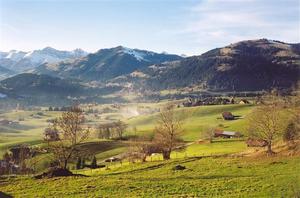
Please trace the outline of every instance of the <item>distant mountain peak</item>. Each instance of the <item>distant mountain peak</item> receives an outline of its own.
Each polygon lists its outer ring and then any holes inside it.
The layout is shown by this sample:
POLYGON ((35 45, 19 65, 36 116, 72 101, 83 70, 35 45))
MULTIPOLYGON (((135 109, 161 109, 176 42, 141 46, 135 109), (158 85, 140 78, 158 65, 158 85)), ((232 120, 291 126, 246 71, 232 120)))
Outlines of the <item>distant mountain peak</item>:
POLYGON ((13 71, 20 72, 21 72, 32 69, 44 63, 56 63, 69 60, 83 57, 89 54, 81 49, 76 49, 72 51, 61 51, 49 46, 45 47, 45 48, 28 52, 24 52, 15 50, 11 50, 10 52, 6 53, 1 53, 0 56, 0 62, 1 66, 2 66, 13 71))
POLYGON ((46 47, 41 50, 44 51, 55 51, 53 50, 57 51, 59 51, 54 48, 49 46, 46 47))

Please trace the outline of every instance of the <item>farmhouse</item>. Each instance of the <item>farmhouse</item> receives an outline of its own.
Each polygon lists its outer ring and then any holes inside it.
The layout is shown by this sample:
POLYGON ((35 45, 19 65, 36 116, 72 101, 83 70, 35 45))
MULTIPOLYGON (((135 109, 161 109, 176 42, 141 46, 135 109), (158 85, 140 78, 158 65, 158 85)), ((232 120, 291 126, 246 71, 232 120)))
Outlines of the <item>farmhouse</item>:
POLYGON ((1 119, 0 122, 1 125, 9 125, 11 121, 5 119, 1 119))
POLYGON ((248 101, 249 100, 243 99, 238 103, 241 104, 250 104, 250 102, 248 101))
POLYGON ((228 131, 216 130, 214 133, 214 137, 230 138, 235 138, 242 137, 242 134, 238 133, 240 132, 228 131))
POLYGON ((14 121, 5 119, 1 119, 0 122, 1 125, 9 125, 18 124, 19 122, 18 121, 14 121))

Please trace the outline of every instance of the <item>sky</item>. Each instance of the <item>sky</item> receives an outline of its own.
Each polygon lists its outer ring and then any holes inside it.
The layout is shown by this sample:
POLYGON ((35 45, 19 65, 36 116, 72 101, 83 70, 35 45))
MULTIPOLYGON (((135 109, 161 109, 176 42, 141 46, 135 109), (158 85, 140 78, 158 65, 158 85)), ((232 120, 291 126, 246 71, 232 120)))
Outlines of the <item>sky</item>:
POLYGON ((94 52, 102 48, 108 48, 121 45, 126 47, 150 50, 157 52, 164 52, 189 55, 198 55, 216 47, 222 47, 243 40, 266 38, 292 43, 300 42, 300 1, 296 0, 0 0, 0 51, 18 50, 29 51, 50 46, 62 50, 72 50, 78 47, 89 52, 94 52))

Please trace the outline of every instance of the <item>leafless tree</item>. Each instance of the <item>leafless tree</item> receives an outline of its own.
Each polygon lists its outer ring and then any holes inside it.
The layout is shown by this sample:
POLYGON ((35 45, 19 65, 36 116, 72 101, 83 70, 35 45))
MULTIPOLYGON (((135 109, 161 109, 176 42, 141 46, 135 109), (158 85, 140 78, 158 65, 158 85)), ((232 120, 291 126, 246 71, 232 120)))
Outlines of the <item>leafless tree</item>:
POLYGON ((182 122, 183 120, 181 115, 177 114, 175 114, 174 107, 173 105, 168 105, 165 107, 160 111, 157 125, 154 130, 154 143, 161 151, 163 155, 163 159, 166 160, 170 159, 171 152, 183 142, 179 139, 183 131, 182 128, 182 122))
POLYGON ((202 139, 207 140, 211 143, 212 143, 214 135, 216 128, 212 126, 205 126, 202 131, 201 136, 202 139))
POLYGON ((259 106, 255 109, 253 111, 248 117, 248 133, 250 137, 267 141, 267 154, 273 154, 272 145, 275 139, 282 135, 285 128, 286 118, 285 114, 283 112, 282 100, 279 96, 274 93, 266 96, 264 102, 259 106))
POLYGON ((59 136, 58 140, 50 143, 50 149, 53 153, 56 159, 59 163, 62 168, 67 169, 68 162, 72 159, 79 155, 80 151, 80 147, 78 145, 84 142, 89 136, 89 132, 90 132, 89 128, 83 126, 85 120, 83 115, 83 111, 77 106, 73 106, 67 111, 62 113, 61 117, 60 117, 53 123, 52 128, 53 130, 58 132, 59 136))

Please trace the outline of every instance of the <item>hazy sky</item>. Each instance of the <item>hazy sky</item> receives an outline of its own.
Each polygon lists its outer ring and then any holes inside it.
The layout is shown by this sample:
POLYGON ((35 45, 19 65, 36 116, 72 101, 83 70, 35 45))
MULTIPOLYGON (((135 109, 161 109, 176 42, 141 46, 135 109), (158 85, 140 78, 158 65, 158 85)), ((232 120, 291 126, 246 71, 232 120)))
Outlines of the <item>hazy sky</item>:
POLYGON ((102 48, 114 47, 120 45, 132 48, 146 49, 155 51, 190 55, 199 54, 216 47, 221 47, 237 41, 248 39, 267 38, 289 42, 300 42, 300 9, 299 0, 174 0, 54 0, 0 0, 0 51, 7 51, 13 49, 28 51, 35 49, 39 49, 49 46, 59 49, 69 50, 79 48, 92 52, 102 48))

